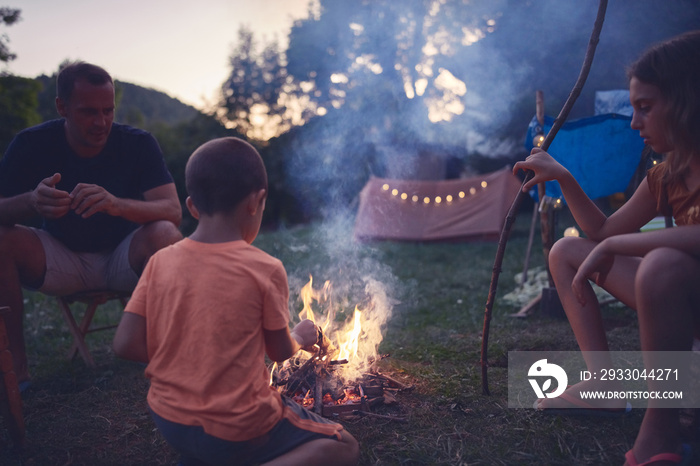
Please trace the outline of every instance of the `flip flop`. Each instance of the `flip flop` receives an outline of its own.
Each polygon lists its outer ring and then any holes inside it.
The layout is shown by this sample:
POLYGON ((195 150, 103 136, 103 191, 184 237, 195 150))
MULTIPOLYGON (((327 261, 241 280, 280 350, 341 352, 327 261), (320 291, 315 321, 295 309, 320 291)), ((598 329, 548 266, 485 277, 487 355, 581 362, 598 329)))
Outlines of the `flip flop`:
POLYGON ((594 406, 578 398, 575 398, 565 393, 563 393, 558 397, 577 407, 574 408, 543 408, 539 406, 539 399, 535 401, 533 408, 548 415, 569 416, 611 417, 616 417, 623 416, 631 412, 632 406, 628 401, 625 408, 603 408, 594 406))
POLYGON ((672 453, 661 453, 653 456, 643 463, 638 463, 631 449, 625 455, 626 462, 631 466, 646 466, 655 462, 664 461, 670 462, 684 466, 689 466, 692 458, 692 451, 690 446, 686 444, 682 444, 682 454, 672 453))

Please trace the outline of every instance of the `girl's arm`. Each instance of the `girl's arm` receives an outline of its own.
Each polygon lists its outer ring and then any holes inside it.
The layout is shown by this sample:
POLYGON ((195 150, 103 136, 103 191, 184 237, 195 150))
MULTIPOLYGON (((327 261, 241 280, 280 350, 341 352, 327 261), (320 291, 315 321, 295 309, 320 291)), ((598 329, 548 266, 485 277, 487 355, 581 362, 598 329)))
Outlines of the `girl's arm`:
POLYGON ((605 282, 608 273, 612 267, 615 257, 619 255, 641 257, 653 250, 664 247, 679 250, 700 259, 700 225, 689 225, 641 233, 622 234, 610 237, 599 243, 589 254, 580 266, 572 282, 572 288, 580 303, 585 304, 583 291, 588 277, 596 275, 596 283, 602 286, 605 282))
POLYGON ((555 180, 559 182, 564 197, 575 220, 586 236, 595 241, 600 241, 611 236, 636 231, 656 215, 656 203, 649 189, 645 179, 631 198, 621 208, 608 218, 585 193, 581 187, 569 171, 555 160, 546 152, 538 148, 534 148, 527 160, 516 163, 513 170, 515 174, 520 169, 531 170, 536 174, 522 189, 527 191, 540 182, 555 180))

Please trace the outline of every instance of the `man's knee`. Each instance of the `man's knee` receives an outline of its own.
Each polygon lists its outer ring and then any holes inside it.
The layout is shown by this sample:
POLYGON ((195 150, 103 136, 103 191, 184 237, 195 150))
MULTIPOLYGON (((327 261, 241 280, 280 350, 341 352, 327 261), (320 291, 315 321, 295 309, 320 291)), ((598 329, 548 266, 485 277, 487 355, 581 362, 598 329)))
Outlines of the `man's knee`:
POLYGON ((141 243, 151 254, 182 239, 182 235, 178 228, 171 222, 162 220, 150 223, 142 226, 134 239, 141 243))
POLYGON ((46 266, 46 258, 43 246, 40 239, 29 228, 21 226, 0 226, 0 267, 16 269, 22 282, 26 284, 32 285, 43 280, 46 266))

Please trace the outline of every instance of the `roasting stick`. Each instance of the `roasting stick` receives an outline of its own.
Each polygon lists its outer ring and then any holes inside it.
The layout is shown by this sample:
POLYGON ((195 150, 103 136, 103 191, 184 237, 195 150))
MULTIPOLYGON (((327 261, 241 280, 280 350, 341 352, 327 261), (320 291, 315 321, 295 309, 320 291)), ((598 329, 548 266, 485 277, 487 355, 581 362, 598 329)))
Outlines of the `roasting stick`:
MULTIPOLYGON (((535 174, 528 170, 522 185, 509 210, 500 236, 493 268, 491 282, 485 309, 481 352, 482 394, 489 395, 487 371, 488 371, 488 340, 491 316, 506 245, 518 209, 525 195, 522 188, 535 174)), ((554 122, 542 145, 542 149, 546 151, 550 145, 556 134, 566 120, 570 111, 581 92, 587 78, 595 53, 605 16, 608 0, 600 0, 597 15, 579 76, 560 113, 554 122)))

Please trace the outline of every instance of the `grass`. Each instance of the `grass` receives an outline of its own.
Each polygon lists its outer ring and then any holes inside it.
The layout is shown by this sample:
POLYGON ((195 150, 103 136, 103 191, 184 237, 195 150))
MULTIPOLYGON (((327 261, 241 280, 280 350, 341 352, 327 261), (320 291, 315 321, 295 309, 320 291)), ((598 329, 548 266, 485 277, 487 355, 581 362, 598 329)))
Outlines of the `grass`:
MULTIPOLYGON (((507 352, 515 350, 577 350, 568 322, 536 313, 523 320, 508 316, 519 309, 499 299, 517 286, 513 276, 523 269, 530 215, 520 214, 507 247, 491 327, 489 355, 489 397, 481 394, 480 350, 483 315, 496 247, 496 243, 356 243, 351 238, 352 224, 346 220, 261 234, 255 244, 284 261, 293 294, 313 275, 315 285, 331 279, 338 304, 343 309, 363 300, 369 277, 382 285, 382 290, 393 304, 392 315, 385 324, 379 352, 388 356, 380 362, 382 372, 415 387, 409 392, 399 394, 397 404, 380 408, 379 412, 408 418, 406 423, 368 417, 342 421, 346 428, 360 441, 362 465, 619 465, 633 442, 644 411, 635 409, 630 416, 616 419, 564 418, 544 415, 531 410, 507 408, 507 352)), ((27 343, 34 386, 23 395, 28 447, 21 451, 10 448, 6 430, 0 425, 0 465, 149 465, 176 464, 177 456, 162 439, 149 418, 145 399, 148 386, 142 366, 115 358, 110 349, 113 330, 89 335, 88 344, 99 367, 89 370, 80 359, 69 361, 64 357, 72 341, 54 299, 27 292, 25 303, 27 343)), ((604 309, 612 349, 637 351, 639 342, 633 310, 608 306, 604 309)), ((115 305, 99 309, 98 320, 117 321, 122 310, 115 305)), ((537 237, 530 266, 543 264, 537 237)), ((295 299, 290 305, 298 312, 301 304, 295 299)), ((695 436, 692 445, 700 449, 695 436)))

